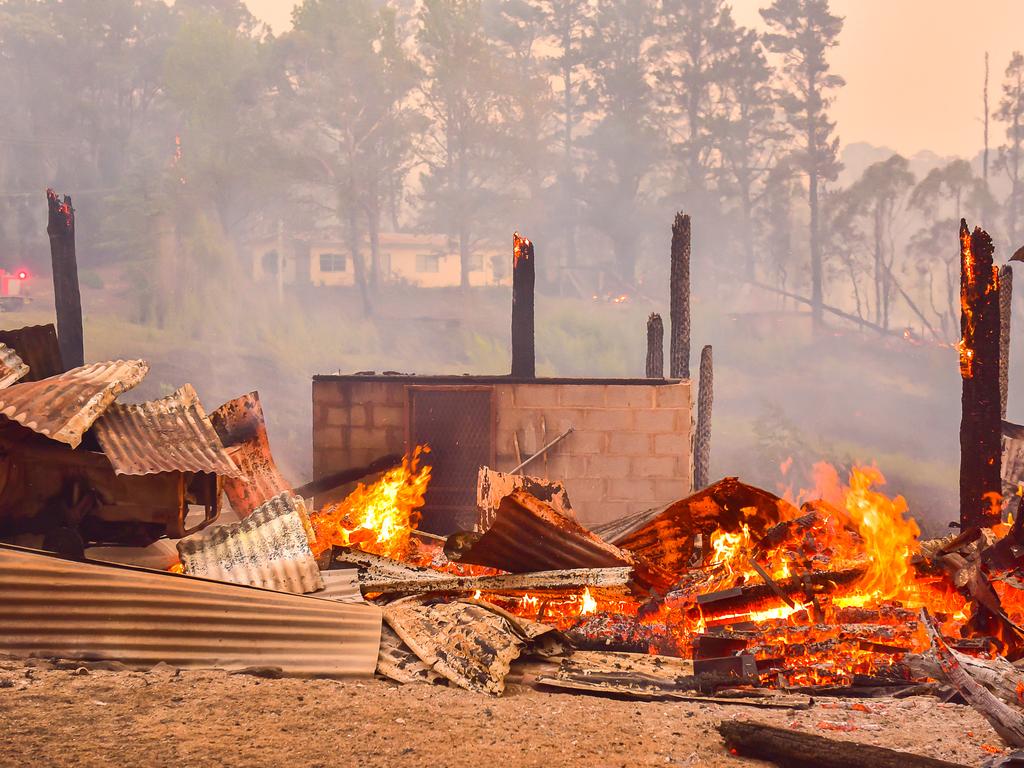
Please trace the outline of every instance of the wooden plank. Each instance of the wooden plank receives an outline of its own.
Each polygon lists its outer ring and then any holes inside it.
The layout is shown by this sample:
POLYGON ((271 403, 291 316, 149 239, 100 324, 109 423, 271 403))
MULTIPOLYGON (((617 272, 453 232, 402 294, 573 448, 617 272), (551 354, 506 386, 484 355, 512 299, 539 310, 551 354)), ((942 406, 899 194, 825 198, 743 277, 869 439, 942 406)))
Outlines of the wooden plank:
POLYGON ((535 572, 523 574, 507 574, 488 576, 449 576, 435 572, 426 575, 406 576, 390 575, 379 571, 361 573, 359 579, 363 593, 398 594, 415 594, 431 592, 461 593, 518 591, 596 587, 626 586, 633 570, 628 567, 610 568, 568 569, 535 572))

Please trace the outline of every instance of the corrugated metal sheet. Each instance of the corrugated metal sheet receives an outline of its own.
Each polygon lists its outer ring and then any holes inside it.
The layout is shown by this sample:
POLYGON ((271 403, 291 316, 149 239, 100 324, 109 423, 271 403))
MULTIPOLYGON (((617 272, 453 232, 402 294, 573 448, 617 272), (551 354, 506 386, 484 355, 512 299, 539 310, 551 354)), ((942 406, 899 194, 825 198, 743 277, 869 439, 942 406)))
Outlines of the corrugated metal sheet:
POLYGON ((93 430, 116 473, 122 475, 143 475, 173 471, 210 473, 230 477, 240 477, 241 473, 226 453, 191 384, 186 384, 168 397, 140 404, 112 404, 93 426, 93 430))
POLYGON ((591 531, 606 541, 614 544, 657 517, 672 505, 663 505, 625 516, 590 528, 591 531))
POLYGON ((359 571, 355 568, 348 569, 335 569, 320 572, 325 587, 321 590, 310 594, 309 596, 343 602, 350 602, 359 603, 366 602, 362 594, 359 578, 359 571))
POLYGON ((233 509, 243 518, 268 500, 283 492, 292 490, 291 486, 282 476, 276 466, 270 448, 258 392, 251 392, 222 405, 210 414, 210 420, 228 454, 241 471, 243 478, 225 480, 224 488, 233 509))
MULTIPOLYGON (((632 566, 637 583, 666 589, 675 581, 632 555, 604 541, 574 521, 561 515, 549 506, 518 489, 501 501, 490 528, 457 556, 460 561, 497 568, 514 573, 579 568, 603 568, 632 566)), ((450 557, 456 554, 445 547, 450 557)))
POLYGON ((309 543, 311 531, 303 498, 284 493, 272 499, 239 523, 213 527, 202 533, 179 541, 177 546, 185 573, 240 584, 245 584, 299 594, 321 590, 324 585, 309 543))
POLYGON ((0 389, 8 387, 28 374, 29 368, 22 360, 14 349, 0 342, 0 389))
POLYGON ((62 362, 55 326, 51 324, 31 326, 13 330, 0 330, 0 343, 12 348, 29 368, 25 381, 39 381, 64 372, 65 368, 62 362))
POLYGON ((57 657, 88 660, 113 659, 136 668, 147 668, 162 661, 176 667, 238 669, 255 666, 278 667, 291 676, 371 676, 377 663, 381 629, 381 610, 374 606, 344 604, 137 568, 68 561, 40 553, 0 544, 0 652, 25 657, 57 657))
POLYGON ((43 380, 18 383, 0 391, 0 414, 40 434, 75 447, 80 444, 82 436, 113 402, 117 396, 140 383, 148 371, 149 365, 142 360, 118 361, 87 365, 43 380))

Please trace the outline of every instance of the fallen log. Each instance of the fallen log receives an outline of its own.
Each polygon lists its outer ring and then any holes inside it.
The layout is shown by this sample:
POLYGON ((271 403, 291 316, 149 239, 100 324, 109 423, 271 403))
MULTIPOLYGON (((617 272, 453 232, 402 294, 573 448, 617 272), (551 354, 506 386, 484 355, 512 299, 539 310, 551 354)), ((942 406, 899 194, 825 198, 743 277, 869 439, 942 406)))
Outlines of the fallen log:
POLYGON ((395 595, 399 594, 440 593, 461 593, 564 589, 569 588, 625 586, 629 581, 632 569, 628 567, 611 568, 567 569, 518 574, 507 574, 487 576, 448 576, 434 572, 425 575, 400 577, 384 573, 365 571, 360 573, 359 581, 362 592, 395 595))
POLYGON ((672 690, 665 690, 652 687, 636 687, 632 685, 621 685, 602 680, 576 679, 563 679, 559 677, 539 676, 535 680, 535 684, 544 688, 599 695, 614 698, 622 698, 646 701, 670 700, 731 706, 745 706, 768 709, 804 710, 813 707, 813 698, 806 696, 759 693, 750 692, 750 695, 703 695, 672 690))
POLYGON ((733 720, 720 723, 718 729, 729 751, 737 755, 768 761, 784 768, 967 768, 960 764, 872 745, 828 738, 822 736, 748 721, 733 720))

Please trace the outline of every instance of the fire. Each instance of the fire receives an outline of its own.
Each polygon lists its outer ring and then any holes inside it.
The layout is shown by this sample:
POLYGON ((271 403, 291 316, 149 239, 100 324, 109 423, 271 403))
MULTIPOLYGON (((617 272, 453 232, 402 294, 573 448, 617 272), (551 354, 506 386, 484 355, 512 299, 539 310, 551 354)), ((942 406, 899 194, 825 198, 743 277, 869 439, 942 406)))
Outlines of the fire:
POLYGON ((360 483, 348 497, 338 504, 328 506, 311 516, 311 522, 315 535, 314 554, 319 554, 332 546, 355 546, 365 551, 401 560, 409 553, 411 532, 417 527, 431 473, 430 465, 419 466, 421 455, 430 450, 425 446, 417 446, 412 455, 403 458, 401 465, 386 472, 379 480, 368 486, 360 483))
POLYGON ((581 598, 581 603, 580 616, 583 616, 596 613, 597 611, 597 602, 590 593, 589 586, 584 591, 581 598))

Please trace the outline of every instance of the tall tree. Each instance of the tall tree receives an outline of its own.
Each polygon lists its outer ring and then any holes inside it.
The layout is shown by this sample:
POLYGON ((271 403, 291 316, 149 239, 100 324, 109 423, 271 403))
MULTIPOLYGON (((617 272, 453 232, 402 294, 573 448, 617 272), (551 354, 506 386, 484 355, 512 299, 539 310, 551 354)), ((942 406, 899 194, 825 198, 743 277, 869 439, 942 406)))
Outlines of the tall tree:
POLYGON ((808 183, 809 229, 812 315, 814 327, 820 327, 822 319, 823 280, 819 201, 822 182, 835 181, 841 166, 837 155, 839 139, 833 133, 836 124, 828 118, 828 110, 833 100, 832 92, 845 83, 838 75, 831 74, 826 55, 829 49, 837 44, 844 20, 830 12, 828 0, 775 0, 769 8, 760 11, 771 31, 764 37, 769 49, 783 56, 783 68, 789 88, 781 94, 780 103, 799 142, 795 155, 797 166, 807 175, 808 183))
POLYGON ((371 312, 370 290, 378 282, 380 269, 379 238, 381 222, 393 184, 400 184, 410 165, 414 116, 407 99, 417 82, 418 70, 403 50, 396 29, 394 12, 369 0, 307 0, 294 13, 294 29, 281 41, 288 66, 282 89, 294 98, 285 119, 298 127, 304 163, 319 187, 329 188, 332 211, 345 228, 354 272, 366 315, 371 312), (363 255, 364 234, 368 237, 370 248, 370 270, 363 255))
POLYGON ((1019 247, 1020 230, 1024 213, 1024 54, 1015 50, 1005 72, 1005 78, 1002 89, 1003 95, 995 115, 997 119, 1006 124, 1006 143, 1000 147, 997 161, 1009 180, 1010 190, 1006 205, 1007 227, 1012 249, 1019 247))

